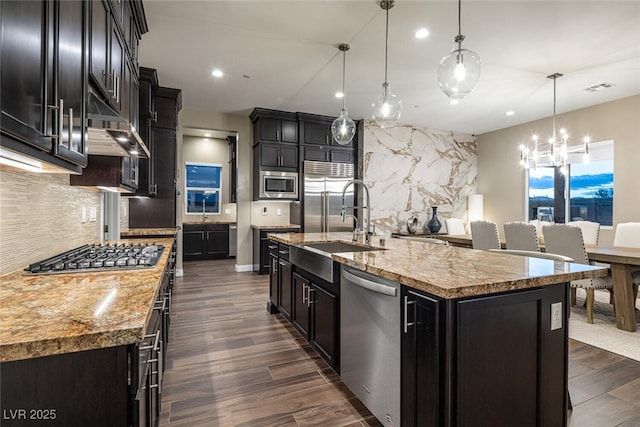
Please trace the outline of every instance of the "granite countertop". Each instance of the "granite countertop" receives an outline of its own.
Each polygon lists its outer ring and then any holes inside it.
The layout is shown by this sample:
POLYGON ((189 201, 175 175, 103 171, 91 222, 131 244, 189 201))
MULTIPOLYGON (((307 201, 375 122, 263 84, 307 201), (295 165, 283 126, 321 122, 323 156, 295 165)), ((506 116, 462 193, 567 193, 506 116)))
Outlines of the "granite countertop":
MULTIPOLYGON (((338 262, 446 299, 450 299, 537 287, 563 282, 607 275, 607 269, 574 263, 569 263, 448 246, 394 238, 387 238, 384 250, 360 252, 349 252, 333 254, 333 259, 338 262)), ((283 243, 293 245, 338 240, 351 242, 351 233, 308 233, 286 234, 269 233, 268 237, 283 243)), ((372 246, 380 247, 380 238, 375 236, 372 239, 372 246)))
POLYGON ((236 221, 228 220, 218 220, 208 219, 203 222, 200 218, 200 220, 183 220, 182 224, 232 224, 236 224, 236 221))
POLYGON ((294 224, 286 224, 284 225, 251 225, 252 228, 260 230, 283 229, 300 229, 301 227, 300 225, 294 224))
MULTIPOLYGON (((174 238, 154 238, 154 242, 165 247, 156 267, 148 269, 80 273, 31 275, 19 270, 3 275, 0 290, 0 361, 3 362, 135 343, 142 340, 150 312, 156 299, 174 238)), ((140 239, 132 240, 117 240, 118 243, 140 243, 140 239)))
POLYGON ((137 228, 133 229, 121 230, 120 234, 121 238, 126 237, 143 236, 147 236, 151 237, 156 236, 172 236, 176 234, 177 230, 176 228, 137 228))

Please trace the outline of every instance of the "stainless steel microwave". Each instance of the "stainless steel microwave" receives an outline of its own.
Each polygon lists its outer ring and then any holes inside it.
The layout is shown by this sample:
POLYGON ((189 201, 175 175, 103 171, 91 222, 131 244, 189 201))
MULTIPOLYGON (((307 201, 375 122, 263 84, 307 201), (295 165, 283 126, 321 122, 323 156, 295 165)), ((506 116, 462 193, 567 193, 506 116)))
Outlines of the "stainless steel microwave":
POLYGON ((260 188, 259 197, 262 198, 285 199, 298 199, 298 173, 292 172, 264 171, 260 171, 260 188))

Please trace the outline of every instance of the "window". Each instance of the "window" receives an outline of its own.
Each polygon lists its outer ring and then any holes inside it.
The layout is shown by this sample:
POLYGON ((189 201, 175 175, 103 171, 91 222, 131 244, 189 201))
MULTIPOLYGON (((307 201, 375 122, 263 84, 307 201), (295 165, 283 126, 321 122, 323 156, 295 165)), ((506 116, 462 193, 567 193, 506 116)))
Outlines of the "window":
POLYGON ((528 193, 528 221, 537 219, 547 221, 564 222, 582 220, 597 222, 604 226, 611 226, 613 222, 613 200, 614 186, 613 141, 591 143, 589 161, 585 161, 580 155, 570 159, 567 176, 560 173, 559 168, 549 167, 540 167, 529 170, 527 195, 528 193))
POLYGON ((186 196, 186 213, 207 213, 220 214, 221 204, 221 186, 222 188, 221 178, 222 166, 218 164, 196 163, 187 162, 185 166, 186 196))

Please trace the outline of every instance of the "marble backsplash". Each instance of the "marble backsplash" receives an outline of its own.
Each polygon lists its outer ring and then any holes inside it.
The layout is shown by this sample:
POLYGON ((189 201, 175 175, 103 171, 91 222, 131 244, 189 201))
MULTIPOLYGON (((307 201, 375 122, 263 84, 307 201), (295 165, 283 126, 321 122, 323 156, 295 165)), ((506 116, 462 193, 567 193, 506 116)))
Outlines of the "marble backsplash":
POLYGON ((406 232, 407 219, 411 216, 417 217, 420 232, 431 218, 432 206, 438 206, 438 216, 443 226, 441 231, 445 230, 444 219, 452 217, 462 218, 467 223, 467 199, 470 194, 476 193, 477 161, 477 146, 476 137, 468 134, 407 125, 399 125, 390 129, 381 129, 373 120, 365 120, 363 136, 363 169, 360 174, 371 191, 371 219, 377 231, 406 232))

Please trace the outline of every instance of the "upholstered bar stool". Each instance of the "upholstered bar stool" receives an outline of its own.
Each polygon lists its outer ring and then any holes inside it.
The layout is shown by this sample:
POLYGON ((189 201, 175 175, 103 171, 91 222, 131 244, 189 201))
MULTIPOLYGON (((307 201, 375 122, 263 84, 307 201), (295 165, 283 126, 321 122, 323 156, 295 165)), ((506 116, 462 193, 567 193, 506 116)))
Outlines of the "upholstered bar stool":
POLYGON ((483 220, 479 220, 470 222, 470 226, 472 239, 472 245, 473 249, 487 250, 490 249, 500 249, 501 247, 498 229, 495 222, 483 220))
POLYGON ((535 251, 539 253, 540 249, 537 233, 536 226, 530 223, 513 221, 515 222, 508 222, 504 224, 504 232, 506 244, 506 249, 513 250, 535 251))

